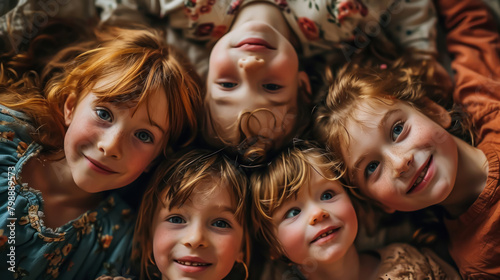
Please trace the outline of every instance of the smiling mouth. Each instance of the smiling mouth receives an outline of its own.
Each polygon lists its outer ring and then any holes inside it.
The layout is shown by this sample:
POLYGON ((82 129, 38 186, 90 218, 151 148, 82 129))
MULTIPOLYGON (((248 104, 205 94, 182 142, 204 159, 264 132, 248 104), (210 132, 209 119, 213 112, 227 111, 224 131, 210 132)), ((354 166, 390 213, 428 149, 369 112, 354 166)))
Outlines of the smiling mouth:
POLYGON ((325 237, 333 233, 338 231, 340 228, 339 226, 338 228, 332 229, 322 234, 312 241, 311 243, 313 243, 319 240, 320 239, 325 237))
POLYGON ((432 160, 432 155, 429 161, 428 161, 426 166, 424 168, 420 173, 420 174, 416 180, 415 181, 415 182, 407 192, 407 194, 412 192, 416 187, 417 186, 424 180, 425 176, 426 175, 429 168, 430 164, 432 160))
POLYGON ((272 46, 266 41, 261 39, 253 38, 248 38, 250 39, 246 39, 238 43, 235 47, 236 48, 247 48, 245 49, 252 48, 263 48, 273 50, 277 49, 272 46))
POLYGON ((208 263, 191 262, 186 261, 174 260, 176 262, 182 265, 188 266, 192 266, 196 267, 201 266, 209 266, 212 264, 208 263))
POLYGON ((112 170, 107 167, 102 165, 98 162, 93 159, 86 156, 85 157, 91 164, 92 169, 93 169, 101 173, 108 173, 112 174, 117 173, 116 171, 112 170))

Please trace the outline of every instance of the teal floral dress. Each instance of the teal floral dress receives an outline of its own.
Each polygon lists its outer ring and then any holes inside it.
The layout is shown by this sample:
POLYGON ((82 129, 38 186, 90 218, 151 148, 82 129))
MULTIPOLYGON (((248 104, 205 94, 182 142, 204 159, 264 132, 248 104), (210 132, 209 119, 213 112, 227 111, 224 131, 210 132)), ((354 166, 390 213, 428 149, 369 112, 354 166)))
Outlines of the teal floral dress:
POLYGON ((133 229, 135 221, 135 216, 129 206, 118 196, 110 194, 94 209, 83 214, 78 218, 56 229, 47 228, 43 223, 43 214, 44 208, 42 194, 26 185, 18 183, 22 167, 27 160, 41 151, 42 147, 31 140, 30 133, 33 129, 25 115, 0 105, 0 266, 0 279, 94 279, 103 274, 112 275, 126 275, 132 244, 133 229))

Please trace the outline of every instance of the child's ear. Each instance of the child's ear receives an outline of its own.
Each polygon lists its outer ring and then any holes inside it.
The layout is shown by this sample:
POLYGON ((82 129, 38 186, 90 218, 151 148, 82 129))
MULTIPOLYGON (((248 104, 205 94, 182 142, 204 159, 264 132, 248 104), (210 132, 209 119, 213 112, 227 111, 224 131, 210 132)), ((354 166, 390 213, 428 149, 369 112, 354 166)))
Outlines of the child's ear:
POLYGON ((312 93, 309 77, 305 71, 299 71, 298 77, 299 79, 299 86, 305 88, 308 94, 311 95, 312 93))
POLYGON ((425 105, 426 114, 439 124, 445 129, 450 127, 451 125, 451 117, 449 113, 446 109, 430 99, 424 96, 423 100, 425 105))
POLYGON ((65 123, 68 127, 72 121, 73 117, 74 110, 76 106, 77 99, 75 94, 73 93, 71 93, 67 98, 64 104, 64 115, 65 123))

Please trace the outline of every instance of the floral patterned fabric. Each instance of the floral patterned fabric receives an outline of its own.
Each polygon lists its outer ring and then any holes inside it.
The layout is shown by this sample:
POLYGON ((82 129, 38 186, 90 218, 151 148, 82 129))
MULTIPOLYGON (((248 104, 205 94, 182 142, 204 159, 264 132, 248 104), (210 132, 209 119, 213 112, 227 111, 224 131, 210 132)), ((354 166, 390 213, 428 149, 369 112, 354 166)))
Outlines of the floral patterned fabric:
MULTIPOLYGON (((343 48, 345 53, 350 53, 358 48, 363 48, 374 37, 379 35, 382 30, 387 30, 391 38, 405 47, 410 47, 435 53, 436 27, 436 13, 432 1, 428 0, 275 0, 264 0, 280 8, 284 16, 302 44, 302 49, 305 56, 309 56, 336 48, 343 48)), ((106 21, 111 21, 131 16, 132 10, 142 13, 146 12, 161 18, 169 17, 168 26, 182 30, 186 38, 212 43, 226 33, 231 25, 238 10, 245 5, 259 0, 100 0, 96 0, 96 6, 102 9, 101 20, 106 21)))
POLYGON ((443 280, 460 279, 457 272, 450 266, 433 254, 428 251, 420 251, 416 248, 408 244, 399 243, 395 243, 378 250, 377 251, 381 259, 377 274, 377 280, 384 280, 409 279, 416 280, 426 280, 430 279, 443 280))
MULTIPOLYGON (((52 17, 77 19, 84 22, 99 18, 101 22, 118 23, 122 22, 148 24, 151 17, 160 19, 165 29, 181 29, 183 34, 182 38, 170 42, 178 46, 182 40, 190 41, 195 40, 211 44, 228 31, 238 10, 249 3, 257 1, 266 1, 280 8, 289 24, 301 42, 303 55, 307 57, 328 52, 334 49, 340 49, 340 55, 350 56, 357 50, 366 46, 373 37, 379 36, 382 30, 387 31, 390 40, 397 42, 405 48, 411 48, 436 53, 436 30, 437 16, 432 0, 105 0, 83 1, 74 0, 54 1, 20 0, 6 5, 0 5, 0 49, 15 50, 27 45, 40 29, 52 17)), ((198 44, 189 44, 181 48, 187 52, 200 52, 193 46, 198 44)), ((203 58, 196 58, 195 64, 203 58)))
POLYGON ((94 279, 103 274, 114 275, 118 274, 125 275, 132 246, 132 239, 135 217, 126 203, 117 196, 109 195, 96 209, 86 212, 78 218, 56 229, 46 228, 43 223, 43 205, 42 194, 26 185, 19 185, 21 169, 26 162, 41 151, 42 147, 31 140, 29 133, 34 130, 23 114, 0 105, 0 200, 2 204, 0 210, 0 279, 94 279))

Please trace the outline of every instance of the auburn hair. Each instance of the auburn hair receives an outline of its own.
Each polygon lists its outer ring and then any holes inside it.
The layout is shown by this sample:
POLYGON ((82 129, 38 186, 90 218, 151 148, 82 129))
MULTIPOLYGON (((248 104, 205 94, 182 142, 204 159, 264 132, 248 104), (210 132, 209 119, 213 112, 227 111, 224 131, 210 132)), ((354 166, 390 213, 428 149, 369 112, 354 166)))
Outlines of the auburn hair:
MULTIPOLYGON (((151 97, 160 90, 164 90, 167 98, 166 118, 167 122, 164 138, 164 154, 171 149, 184 146, 192 142, 196 134, 198 124, 197 115, 201 107, 201 99, 199 87, 200 79, 182 54, 166 43, 158 31, 147 29, 126 29, 115 27, 101 27, 96 32, 96 41, 92 44, 82 44, 85 48, 76 48, 72 46, 62 50, 53 57, 70 61, 63 66, 57 66, 62 70, 52 76, 43 89, 40 85, 40 79, 32 72, 27 72, 17 81, 13 79, 12 70, 2 69, 2 91, 0 103, 8 107, 26 113, 32 120, 37 132, 34 136, 35 140, 45 147, 45 151, 57 151, 62 149, 65 132, 63 109, 66 100, 70 94, 76 95, 77 102, 83 98, 91 91, 96 95, 101 102, 111 102, 132 108, 149 101, 151 97), (108 79, 109 83, 99 88, 94 88, 97 82, 103 79, 108 79), (80 54, 73 60, 68 60, 64 53, 80 54)), ((48 65, 51 72, 57 63, 53 62, 48 65)))
MULTIPOLYGON (((389 65, 385 65, 381 68, 380 63, 364 67, 354 64, 348 64, 341 69, 331 83, 324 101, 316 108, 313 132, 315 139, 326 146, 329 151, 333 153, 335 157, 342 158, 342 150, 349 145, 350 137, 346 124, 348 120, 356 120, 356 111, 357 105, 360 101, 369 99, 388 104, 394 104, 397 100, 405 102, 435 121, 437 116, 429 113, 426 109, 428 105, 427 98, 435 101, 439 104, 447 104, 442 98, 448 96, 450 88, 433 82, 434 66, 426 61, 421 61, 417 63, 407 63, 406 58, 402 58, 389 65)), ((472 126, 464 111, 455 106, 449 110, 452 120, 452 124, 448 132, 469 142, 473 142, 472 126)), ((366 198, 360 193, 355 191, 359 198, 366 198)), ((347 167, 342 164, 341 169, 345 173, 347 167)), ((345 180, 349 180, 348 175, 345 180)))

